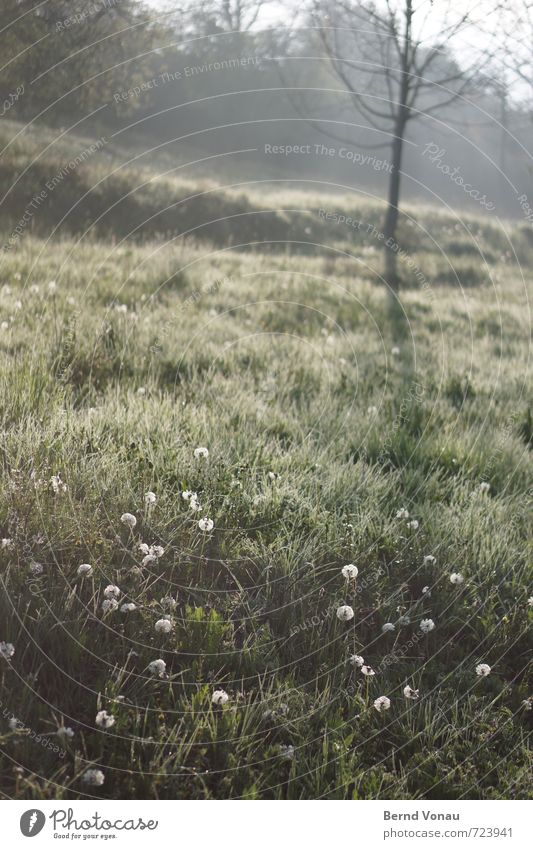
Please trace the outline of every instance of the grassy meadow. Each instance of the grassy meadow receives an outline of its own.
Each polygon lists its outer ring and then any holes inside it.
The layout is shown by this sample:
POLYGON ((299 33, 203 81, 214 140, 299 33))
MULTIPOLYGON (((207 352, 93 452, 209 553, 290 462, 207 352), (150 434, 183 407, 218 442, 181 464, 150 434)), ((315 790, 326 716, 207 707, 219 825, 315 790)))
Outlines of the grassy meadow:
MULTIPOLYGON (((379 203, 353 194, 305 193, 296 185, 220 189, 214 180, 156 179, 137 192, 133 174, 117 165, 116 186, 103 177, 98 201, 78 212, 56 208, 56 218, 40 214, 3 255, 0 270, 1 549, 0 772, 3 795, 27 799, 115 798, 382 799, 531 798, 531 622, 532 618, 531 501, 533 426, 529 311, 533 242, 527 227, 411 206, 402 221, 402 301, 393 311, 380 277, 379 203), (131 196, 92 225, 111 197, 131 196), (127 237, 168 201, 169 211, 127 237), (322 210, 359 221, 360 227, 320 214, 322 210), (347 563, 358 567, 356 579, 340 572, 347 563), (355 615, 344 622, 336 613, 346 605, 355 615), (381 695, 390 700, 389 709, 374 708, 381 695)), ((53 163, 34 163, 16 185, 18 212, 40 183, 35 168, 54 174, 53 163)), ((76 170, 76 191, 97 181, 88 163, 76 170)), ((2 242, 7 244, 17 216, 2 220, 2 242)), ((12 154, 30 162, 32 152, 20 147, 12 154)))

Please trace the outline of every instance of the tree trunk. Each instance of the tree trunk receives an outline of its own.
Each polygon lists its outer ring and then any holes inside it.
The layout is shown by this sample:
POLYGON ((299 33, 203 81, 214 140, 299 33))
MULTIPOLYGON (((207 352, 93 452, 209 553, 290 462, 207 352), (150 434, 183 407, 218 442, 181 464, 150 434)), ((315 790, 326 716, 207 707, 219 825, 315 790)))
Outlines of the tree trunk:
POLYGON ((387 208, 383 225, 385 260, 385 278, 391 290, 391 294, 398 294, 400 285, 397 267, 397 256, 398 246, 396 240, 396 231, 398 220, 400 192, 401 167, 402 161, 404 136, 406 123, 405 118, 400 114, 396 122, 394 142, 392 148, 392 170, 389 182, 387 208))

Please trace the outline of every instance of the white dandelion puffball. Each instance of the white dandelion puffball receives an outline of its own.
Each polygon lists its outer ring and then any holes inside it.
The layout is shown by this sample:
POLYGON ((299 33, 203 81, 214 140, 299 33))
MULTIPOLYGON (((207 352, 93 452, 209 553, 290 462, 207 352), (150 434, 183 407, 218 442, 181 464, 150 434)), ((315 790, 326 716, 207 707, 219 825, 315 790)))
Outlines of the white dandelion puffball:
POLYGON ((372 677, 376 674, 372 667, 369 665, 362 665, 361 670, 362 674, 367 677, 372 677))
POLYGON ((293 760, 295 752, 295 749, 293 745, 289 745, 281 744, 280 747, 280 755, 282 759, 287 760, 293 760))
POLYGON ((410 617, 406 615, 401 615, 398 620, 398 624, 401 626, 406 626, 410 625, 411 621, 410 617))
POLYGON ((48 283, 48 291, 51 293, 55 293, 57 289, 57 284, 55 280, 53 280, 48 283))
POLYGON ((123 612, 131 612, 135 611, 138 607, 132 602, 128 602, 130 603, 123 603, 120 607, 120 611, 123 612))
POLYGON ((74 730, 70 727, 61 726, 57 731, 56 735, 62 739, 71 739, 74 735, 74 730))
POLYGON ((378 409, 376 406, 372 405, 367 408, 367 414, 370 416, 376 416, 378 413, 378 409))
POLYGON ((82 782, 90 786, 101 786, 104 784, 105 778, 104 774, 101 770, 97 769, 89 769, 83 774, 82 778, 82 782))
POLYGON ((113 727, 115 723, 115 717, 109 714, 108 714, 106 710, 100 710, 96 715, 95 722, 97 726, 106 729, 113 727))
POLYGON ((156 558, 160 558, 164 555, 165 551, 165 550, 162 546, 158 545, 153 545, 150 549, 150 553, 154 555, 156 558))
POLYGON ((194 450, 194 455, 195 459, 208 459, 209 455, 209 450, 205 447, 199 447, 195 449, 194 450))
POLYGON ((420 622, 420 630, 424 633, 428 633, 434 629, 435 625, 434 621, 430 618, 424 619, 420 622))
POLYGON ((221 706, 227 703, 229 699, 228 695, 223 689, 213 691, 211 702, 215 705, 221 706))
POLYGON ((400 508, 396 513, 396 518, 399 519, 408 519, 410 514, 409 515, 409 511, 405 508, 400 508))
POLYGON ((202 508, 196 497, 191 497, 189 500, 189 505, 190 509, 194 512, 200 512, 202 508))
POLYGON ((271 471, 270 470, 267 474, 268 479, 271 481, 275 481, 277 477, 277 475, 275 472, 271 471))
POLYGON ((491 672, 491 666, 485 663, 482 663, 476 666, 476 673, 478 677, 487 677, 491 672))
POLYGON ((5 641, 0 641, 0 656, 4 659, 9 661, 13 656, 15 652, 15 648, 13 644, 5 641))
POLYGON ((160 677, 163 676, 166 670, 166 664, 164 660, 160 659, 156 659, 148 664, 148 669, 151 673, 160 677))
POLYGON ((482 482, 479 486, 479 489, 481 493, 488 493, 490 489, 490 483, 486 482, 482 482))
POLYGON ((348 564, 342 567, 341 572, 344 578, 348 580, 354 580, 357 578, 359 571, 357 567, 353 564, 348 564))
POLYGON ((390 709, 391 704, 390 699, 386 696, 379 696, 374 702, 374 707, 378 712, 382 712, 390 709))
POLYGON ((393 346, 391 349, 391 354, 394 356, 399 356, 400 354, 400 348, 397 346, 393 346))
POLYGON ((8 538, 2 538, 0 545, 1 549, 7 549, 12 547, 12 539, 8 538))
POLYGON ((350 664, 360 669, 363 667, 364 663, 364 659, 362 656, 358 655, 352 655, 349 660, 350 664))
POLYGON ((533 607, 533 596, 529 597, 527 602, 530 607, 533 607))
POLYGON ((207 517, 203 517, 205 518, 199 519, 198 526, 202 532, 210 532, 214 526, 214 521, 207 517))
POLYGON ((146 555, 150 553, 150 548, 146 543, 142 542, 137 546, 139 550, 142 554, 146 555))
POLYGON ((389 622, 386 622, 382 627, 382 632, 384 633, 391 632, 395 630, 395 627, 393 623, 389 622))
POLYGON ((407 527, 412 530, 416 530, 419 528, 419 524, 418 520, 413 519, 407 523, 407 527))
POLYGON ((433 565, 437 562, 435 556, 431 555, 425 555, 423 559, 424 565, 433 565))
POLYGON ((144 499, 145 501, 145 505, 148 507, 152 506, 156 504, 156 496, 154 492, 150 491, 148 491, 145 495, 144 499))
POLYGON ((114 585, 108 585, 104 590, 104 597, 109 599, 110 598, 117 598, 120 596, 121 592, 118 586, 114 585))
POLYGON ((120 519, 121 523, 132 530, 134 529, 137 523, 137 519, 133 514, 126 512, 121 515, 120 519))
POLYGON ((459 585, 463 583, 464 581, 464 576, 460 573, 452 573, 450 576, 450 582, 455 585, 459 585))
POLYGON ((177 605, 177 600, 171 596, 166 596, 161 599, 160 603, 163 609, 169 610, 173 610, 177 605))
POLYGON ((419 697, 419 689, 414 689, 408 685, 404 688, 403 693, 406 699, 413 700, 417 700, 419 697))
POLYGON ((32 564, 31 562, 29 569, 32 574, 36 576, 42 574, 44 570, 44 568, 42 564, 37 562, 33 562, 32 564))
POLYGON ((143 567, 146 567, 154 563, 156 563, 158 558, 152 553, 148 553, 142 560, 141 563, 143 567))
POLYGON ((522 701, 522 705, 525 710, 530 711, 533 709, 533 697, 532 697, 525 699, 522 701))
POLYGON ((77 575, 80 577, 91 577, 93 573, 93 567, 89 564, 81 564, 77 570, 77 575))
POLYGON ((351 606, 347 605, 343 605, 338 608, 336 612, 337 618, 341 621, 349 621, 354 618, 354 612, 351 606))
POLYGON ((189 490, 183 490, 181 494, 183 500, 187 501, 191 498, 197 499, 197 495, 196 493, 189 490))
POLYGON ((105 600, 102 603, 101 608, 104 613, 114 612, 118 607, 118 601, 114 598, 103 599, 105 600))
POLYGON ((431 596, 431 594, 430 587, 427 585, 422 588, 422 594, 426 595, 431 596))
POLYGON ((170 620, 164 618, 156 621, 154 628, 157 633, 165 634, 169 634, 172 630, 172 624, 170 620))

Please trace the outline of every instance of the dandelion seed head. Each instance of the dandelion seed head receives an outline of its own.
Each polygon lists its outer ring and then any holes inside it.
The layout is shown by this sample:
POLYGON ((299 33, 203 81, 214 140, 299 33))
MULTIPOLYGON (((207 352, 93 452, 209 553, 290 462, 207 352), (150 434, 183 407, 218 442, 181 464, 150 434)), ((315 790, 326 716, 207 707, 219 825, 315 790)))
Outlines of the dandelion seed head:
POLYGON ((81 564, 77 570, 77 575, 80 577, 90 577, 93 573, 93 567, 89 564, 81 564))
POLYGON ((379 712, 381 712, 389 710, 391 705, 390 699, 386 696, 379 696, 374 702, 374 708, 379 712))
POLYGON ((435 629, 435 622, 430 618, 426 618, 428 619, 423 619, 420 623, 420 630, 424 633, 428 633, 435 629))
POLYGON ((198 527, 204 532, 210 532, 214 526, 214 521, 207 517, 203 517, 205 518, 200 519, 198 523, 198 527))
POLYGON ((354 616, 354 612, 352 607, 348 605, 341 605, 336 612, 337 618, 341 621, 350 621, 354 616))
POLYGON ((108 714, 106 710, 100 710, 96 715, 95 722, 97 726, 105 729, 109 729, 115 725, 115 716, 108 714))
POLYGON ((212 699, 211 700, 214 705, 220 706, 226 704, 229 700, 229 696, 224 690, 220 689, 214 691, 212 695, 212 699))
POLYGON ((153 674, 162 677, 166 670, 166 664, 164 660, 160 659, 156 659, 148 664, 148 670, 153 674))
POLYGON ((491 666, 486 663, 481 663, 476 666, 476 675, 479 677, 487 677, 491 672, 491 666))
POLYGON ((136 517, 131 513, 126 512, 121 515, 120 519, 121 523, 132 530, 134 529, 137 523, 136 517))
POLYGON ((172 630, 172 624, 170 620, 164 618, 159 620, 155 622, 155 629, 156 633, 169 634, 172 630))
POLYGON ((82 782, 89 786, 101 786, 104 784, 105 778, 104 774, 101 770, 97 769, 89 769, 83 774, 82 778, 82 782))
POLYGON ((9 642, 1 641, 0 644, 0 657, 8 661, 12 658, 15 652, 15 648, 13 644, 9 642))

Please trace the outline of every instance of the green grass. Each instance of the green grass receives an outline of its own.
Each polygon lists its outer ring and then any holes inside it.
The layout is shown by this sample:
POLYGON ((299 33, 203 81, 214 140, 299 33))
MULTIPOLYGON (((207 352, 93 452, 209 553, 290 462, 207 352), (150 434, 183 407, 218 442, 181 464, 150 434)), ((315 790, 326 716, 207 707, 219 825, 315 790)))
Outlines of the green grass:
MULTIPOLYGON (((508 244, 494 224, 468 219, 466 227, 428 209, 409 210, 432 235, 403 223, 403 244, 430 284, 422 290, 402 261, 404 314, 392 316, 376 274, 380 261, 376 239, 318 219, 319 207, 346 211, 366 221, 379 221, 379 209, 356 198, 270 192, 269 196, 248 193, 242 207, 303 210, 274 213, 284 237, 319 243, 300 250, 227 247, 249 239, 232 220, 216 238, 134 243, 108 240, 60 238, 47 242, 27 232, 3 258, 0 275, 1 536, 13 541, 0 551, 1 639, 15 644, 12 661, 0 660, 1 698, 0 736, 2 792, 9 797, 66 799, 89 795, 124 798, 531 798, 530 712, 526 708, 532 610, 530 493, 532 467, 529 284, 508 254, 508 244), (114 583, 137 610, 102 614, 103 589, 114 583), (177 598, 171 635, 161 636, 154 628, 169 594, 177 598), (164 545, 164 557, 143 567, 139 541, 164 545), (80 780, 89 766, 103 770, 105 783, 91 789, 80 780), (368 681, 348 661, 360 653, 377 673, 368 681), (359 566, 357 585, 348 587, 339 570, 348 562, 359 566), (165 659, 167 676, 158 680, 146 668, 154 658, 165 659), (117 720, 108 732, 94 726, 100 708, 117 720), (355 619, 340 623, 335 610, 344 602, 354 607, 355 619), (203 511, 194 514, 182 494, 196 490, 203 511), (381 694, 391 698, 391 710, 379 715, 372 703, 381 694), (222 708, 211 705, 212 692, 223 687, 230 699, 222 708), (132 535, 119 521, 127 510, 139 519, 132 535), (197 526, 200 515, 212 517, 215 529, 206 535, 197 526), (395 513, 404 506, 420 524, 415 530, 395 513), (405 684, 421 689, 418 703, 403 698, 405 684), (54 495, 50 480, 58 473, 69 489, 54 495), (149 512, 143 503, 147 490, 157 493, 157 505, 149 512), (425 637, 418 624, 430 616, 437 628, 425 637), (80 563, 93 564, 92 578, 77 578, 80 563), (197 445, 210 448, 208 462, 193 458, 197 445), (66 742, 54 735, 63 724, 75 732, 66 742), (480 661, 493 667, 488 678, 475 676, 480 661), (464 584, 451 585, 450 573, 462 572, 464 584), (43 564, 42 575, 30 573, 34 561, 43 564), (380 630, 387 621, 397 626, 389 635, 380 630)), ((531 262, 528 234, 518 227, 512 234, 523 262, 531 262)), ((277 227, 257 213, 259 235, 277 239, 277 227)), ((223 217, 235 200, 230 191, 217 191, 223 217)))

